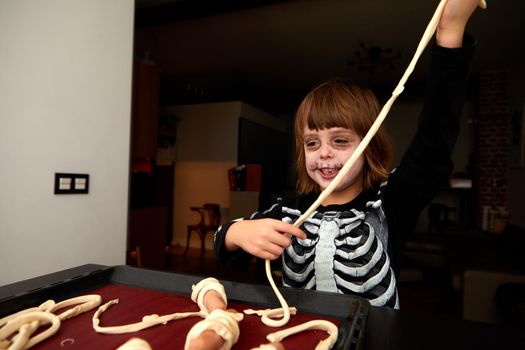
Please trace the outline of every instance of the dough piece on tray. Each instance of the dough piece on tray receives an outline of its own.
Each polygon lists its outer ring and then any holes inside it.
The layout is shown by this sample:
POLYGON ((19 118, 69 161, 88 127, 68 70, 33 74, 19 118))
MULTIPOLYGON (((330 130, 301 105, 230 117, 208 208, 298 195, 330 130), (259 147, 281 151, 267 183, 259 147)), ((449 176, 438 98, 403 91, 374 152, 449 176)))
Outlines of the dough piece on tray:
POLYGON ((55 334, 59 330, 61 322, 57 316, 51 313, 42 311, 31 311, 20 314, 9 320, 0 330, 0 343, 4 343, 5 339, 10 342, 9 350, 28 349, 51 336, 55 334), (52 324, 49 328, 30 338, 30 335, 35 331, 31 329, 31 323, 37 321, 41 324, 52 324), (7 339, 15 333, 19 333, 13 338, 12 342, 7 339))
POLYGON ((203 312, 192 312, 176 313, 160 316, 156 314, 148 315, 144 316, 140 322, 125 325, 104 327, 100 325, 100 315, 110 307, 120 301, 118 299, 114 299, 100 306, 93 316, 92 321, 93 328, 96 332, 108 334, 121 334, 135 332, 154 326, 161 324, 165 324, 170 321, 190 317, 204 317, 203 312))
POLYGON ((76 316, 80 314, 91 310, 101 304, 102 299, 100 295, 85 295, 77 297, 71 298, 60 302, 51 307, 50 312, 54 312, 70 306, 77 305, 67 310, 58 315, 61 321, 63 321, 76 316))
POLYGON ((235 310, 226 310, 227 306, 227 297, 223 286, 216 278, 207 278, 192 286, 192 290, 191 299, 199 305, 201 312, 207 315, 205 319, 195 324, 190 330, 187 335, 185 345, 186 350, 190 349, 195 344, 194 341, 201 342, 200 346, 210 341, 216 340, 217 344, 210 344, 210 346, 221 346, 217 349, 224 350, 229 350, 238 340, 240 333, 238 324, 244 317, 242 313, 235 312, 235 310), (205 332, 211 331, 216 334, 211 338, 207 338, 205 332), (213 291, 212 294, 207 292, 213 291))
POLYGON ((202 280, 192 287, 191 300, 197 303, 201 311, 202 312, 207 315, 212 311, 208 310, 204 302, 205 295, 208 291, 213 290, 217 292, 220 296, 224 303, 224 307, 227 308, 227 298, 225 293, 224 286, 215 278, 210 277, 202 280))
POLYGON ((130 339, 125 343, 116 349, 117 350, 152 350, 152 349, 148 342, 140 338, 135 337, 130 339))
MULTIPOLYGON (((260 310, 248 309, 242 311, 246 314, 249 315, 257 314, 255 315, 261 316, 261 321, 266 325, 272 327, 276 326, 271 323, 274 317, 284 317, 285 313, 283 308, 276 308, 274 309, 258 309, 260 310)), ((288 307, 288 315, 296 315, 297 311, 296 307, 288 307)))
POLYGON ((317 350, 326 350, 331 349, 337 340, 338 334, 338 328, 333 323, 326 320, 312 320, 299 325, 282 330, 272 333, 268 334, 266 338, 273 343, 281 342, 285 338, 292 335, 308 330, 322 330, 326 331, 329 335, 327 338, 319 342, 315 348, 317 350))
POLYGON ((90 310, 102 303, 100 295, 86 295, 65 300, 57 304, 52 300, 48 300, 39 306, 26 309, 0 319, 0 340, 1 348, 7 348, 10 350, 27 349, 55 334, 58 330, 62 321, 78 315, 79 314, 90 310), (33 337, 30 336, 41 326, 46 324, 52 324, 49 328, 33 337), (52 312, 74 305, 78 305, 65 311, 59 315, 56 315, 52 312), (10 338, 15 332, 16 334, 10 338))
POLYGON ((261 344, 259 347, 253 348, 250 350, 285 350, 285 348, 283 344, 278 342, 274 343, 261 344))
POLYGON ((200 336, 205 330, 212 330, 224 340, 223 344, 220 348, 220 350, 228 350, 238 341, 240 333, 238 322, 242 320, 243 315, 239 313, 234 313, 219 309, 215 309, 209 313, 206 319, 200 321, 193 326, 188 333, 186 338, 185 349, 189 349, 191 342, 200 336))

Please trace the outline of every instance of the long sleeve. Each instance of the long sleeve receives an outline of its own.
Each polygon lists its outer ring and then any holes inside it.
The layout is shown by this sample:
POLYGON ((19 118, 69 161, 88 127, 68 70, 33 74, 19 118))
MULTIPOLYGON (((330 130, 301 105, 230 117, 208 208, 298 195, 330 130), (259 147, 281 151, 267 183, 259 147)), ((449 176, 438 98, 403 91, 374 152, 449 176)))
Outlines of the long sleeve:
POLYGON ((385 209, 388 222, 391 246, 389 251, 400 252, 407 234, 413 231, 420 212, 447 183, 453 168, 451 156, 459 131, 459 123, 466 94, 469 72, 475 46, 473 38, 466 34, 463 47, 452 49, 440 47, 435 44, 432 48, 432 59, 430 72, 426 86, 424 103, 416 134, 410 144, 399 165, 391 175, 385 193, 385 209))

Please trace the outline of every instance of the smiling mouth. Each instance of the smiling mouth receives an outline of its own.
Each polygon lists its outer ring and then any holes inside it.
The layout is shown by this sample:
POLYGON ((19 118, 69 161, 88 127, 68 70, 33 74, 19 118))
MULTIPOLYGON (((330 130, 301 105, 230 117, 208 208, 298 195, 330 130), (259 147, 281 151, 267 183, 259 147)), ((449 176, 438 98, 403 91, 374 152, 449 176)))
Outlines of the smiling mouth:
POLYGON ((338 168, 320 168, 319 170, 322 175, 322 176, 327 177, 331 177, 336 176, 340 169, 338 168))

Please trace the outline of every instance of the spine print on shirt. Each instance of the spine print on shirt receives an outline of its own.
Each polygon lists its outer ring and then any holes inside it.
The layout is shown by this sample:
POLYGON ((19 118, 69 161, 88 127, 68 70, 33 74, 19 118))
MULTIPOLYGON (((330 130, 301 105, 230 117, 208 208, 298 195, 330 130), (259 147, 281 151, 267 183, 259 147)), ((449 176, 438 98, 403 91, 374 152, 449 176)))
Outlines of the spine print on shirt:
MULTIPOLYGON (((383 236, 385 231, 386 221, 381 206, 381 200, 367 203, 366 213, 355 210, 344 212, 314 212, 304 223, 302 227, 308 237, 304 240, 292 238, 292 245, 286 249, 283 255, 283 281, 286 286, 311 289, 330 292, 359 295, 369 300, 372 305, 379 306, 387 305, 391 307, 399 308, 396 287, 396 281, 384 243, 386 240, 383 236)), ((284 221, 291 222, 295 221, 301 214, 299 210, 283 207, 284 221)))

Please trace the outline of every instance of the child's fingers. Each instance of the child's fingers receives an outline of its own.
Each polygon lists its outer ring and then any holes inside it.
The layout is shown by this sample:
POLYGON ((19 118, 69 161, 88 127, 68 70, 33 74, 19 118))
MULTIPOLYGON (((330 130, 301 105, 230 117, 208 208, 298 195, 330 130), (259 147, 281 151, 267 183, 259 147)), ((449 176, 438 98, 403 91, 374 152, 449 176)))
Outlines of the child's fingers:
POLYGON ((279 255, 273 254, 269 252, 265 251, 258 255, 255 255, 258 257, 264 260, 275 260, 279 258, 280 257, 280 253, 279 255))
POLYGON ((265 247, 265 251, 273 256, 281 256, 284 250, 289 244, 285 245, 274 244, 270 243, 265 247))
POLYGON ((300 229, 292 225, 290 226, 294 229, 290 231, 290 233, 300 239, 306 239, 306 234, 300 229))
POLYGON ((276 225, 279 227, 276 227, 277 231, 281 232, 284 234, 292 235, 295 236, 300 239, 305 239, 306 235, 300 228, 296 227, 291 224, 281 221, 276 225))

